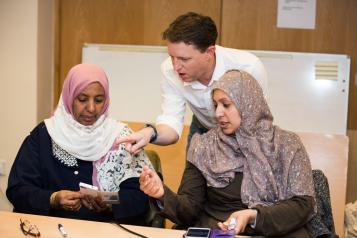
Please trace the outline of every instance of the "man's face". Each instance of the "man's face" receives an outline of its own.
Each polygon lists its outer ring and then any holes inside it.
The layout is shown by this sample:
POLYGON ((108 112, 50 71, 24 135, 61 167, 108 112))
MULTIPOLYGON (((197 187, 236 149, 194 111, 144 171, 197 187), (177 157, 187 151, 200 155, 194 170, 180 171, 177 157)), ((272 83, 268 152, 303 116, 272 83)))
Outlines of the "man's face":
POLYGON ((205 80, 205 78, 209 72, 212 61, 212 58, 214 61, 214 56, 215 46, 211 46, 204 52, 202 52, 195 47, 194 45, 186 44, 183 42, 176 43, 168 42, 167 45, 168 49, 168 53, 171 57, 172 63, 174 69, 178 74, 180 78, 183 82, 189 82, 205 80))

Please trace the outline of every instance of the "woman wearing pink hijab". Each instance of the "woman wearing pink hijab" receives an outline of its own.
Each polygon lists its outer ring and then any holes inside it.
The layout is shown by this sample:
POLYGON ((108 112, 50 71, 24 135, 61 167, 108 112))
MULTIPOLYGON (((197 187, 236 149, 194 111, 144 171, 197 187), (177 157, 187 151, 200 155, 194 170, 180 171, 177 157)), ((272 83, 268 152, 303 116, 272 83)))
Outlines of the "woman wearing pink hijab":
POLYGON ((14 211, 26 213, 101 221, 118 221, 122 223, 143 224, 143 219, 148 209, 148 198, 139 188, 138 178, 144 165, 152 167, 144 152, 134 156, 125 151, 124 146, 112 146, 116 139, 131 133, 127 125, 123 124, 108 116, 108 109, 110 101, 108 80, 104 71, 98 66, 91 64, 80 64, 73 67, 69 72, 64 83, 60 100, 53 116, 40 123, 25 139, 14 162, 10 173, 7 191, 7 197, 14 207, 14 211), (96 186, 102 191, 114 192, 119 194, 120 204, 111 204, 104 202, 101 198, 82 194, 79 187, 80 182, 96 186))

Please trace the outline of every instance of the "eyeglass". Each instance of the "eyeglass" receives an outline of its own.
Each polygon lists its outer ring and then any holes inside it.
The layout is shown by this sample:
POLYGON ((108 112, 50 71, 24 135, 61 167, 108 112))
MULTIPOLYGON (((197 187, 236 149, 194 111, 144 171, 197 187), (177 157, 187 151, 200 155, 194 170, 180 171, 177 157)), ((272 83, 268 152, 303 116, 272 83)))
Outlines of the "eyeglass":
POLYGON ((36 237, 40 237, 40 232, 37 227, 36 225, 32 225, 28 220, 22 220, 20 217, 20 227, 22 231, 26 236, 28 235, 36 237))

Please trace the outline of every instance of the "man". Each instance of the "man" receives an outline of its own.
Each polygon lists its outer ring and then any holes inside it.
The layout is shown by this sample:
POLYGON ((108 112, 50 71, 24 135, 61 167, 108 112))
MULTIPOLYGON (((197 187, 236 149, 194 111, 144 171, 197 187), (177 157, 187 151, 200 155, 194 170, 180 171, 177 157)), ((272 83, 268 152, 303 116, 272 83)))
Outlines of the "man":
POLYGON ((216 25, 210 17, 201 15, 196 13, 189 12, 176 18, 163 33, 163 39, 167 41, 167 45, 169 57, 161 64, 161 70, 164 77, 162 84, 162 114, 157 118, 156 127, 149 124, 141 130, 117 141, 118 144, 122 143, 126 143, 126 149, 132 153, 138 153, 143 147, 149 143, 160 145, 167 145, 175 143, 179 140, 183 127, 186 104, 189 105, 194 115, 192 121, 188 138, 188 149, 192 135, 197 132, 201 134, 216 126, 216 122, 211 97, 211 89, 213 82, 218 80, 227 70, 234 69, 240 69, 250 73, 253 77, 257 79, 266 95, 267 79, 265 68, 259 59, 251 53, 245 51, 221 47, 215 44, 218 35, 216 25))

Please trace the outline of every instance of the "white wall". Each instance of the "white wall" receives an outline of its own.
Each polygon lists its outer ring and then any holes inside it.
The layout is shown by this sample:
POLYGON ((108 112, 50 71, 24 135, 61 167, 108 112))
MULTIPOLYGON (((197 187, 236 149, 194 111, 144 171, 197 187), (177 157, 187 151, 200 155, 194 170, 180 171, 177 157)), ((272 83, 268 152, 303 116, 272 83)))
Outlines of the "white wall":
MULTIPOLYGON (((0 129, 0 160, 5 161, 5 176, 0 176, 0 210, 8 210, 12 207, 5 197, 5 193, 7 185, 7 176, 20 145, 25 138, 38 122, 38 113, 49 109, 42 107, 38 111, 38 98, 41 98, 42 93, 37 90, 47 91, 52 89, 47 85, 52 85, 52 81, 49 70, 43 70, 37 66, 43 62, 47 62, 51 56, 40 52, 38 47, 49 47, 47 43, 39 45, 39 26, 44 27, 39 22, 39 9, 46 10, 38 7, 42 0, 0 0, 0 30, 1 34, 0 41, 0 79, 1 85, 0 100, 1 104, 0 129), (42 84, 37 83, 47 76, 49 81, 44 84, 48 89, 42 89, 42 84)), ((49 34, 45 33, 40 36, 41 39, 47 39, 49 34)), ((42 17, 42 21, 46 21, 46 17, 42 17)), ((52 97, 47 100, 51 103, 52 97)))

